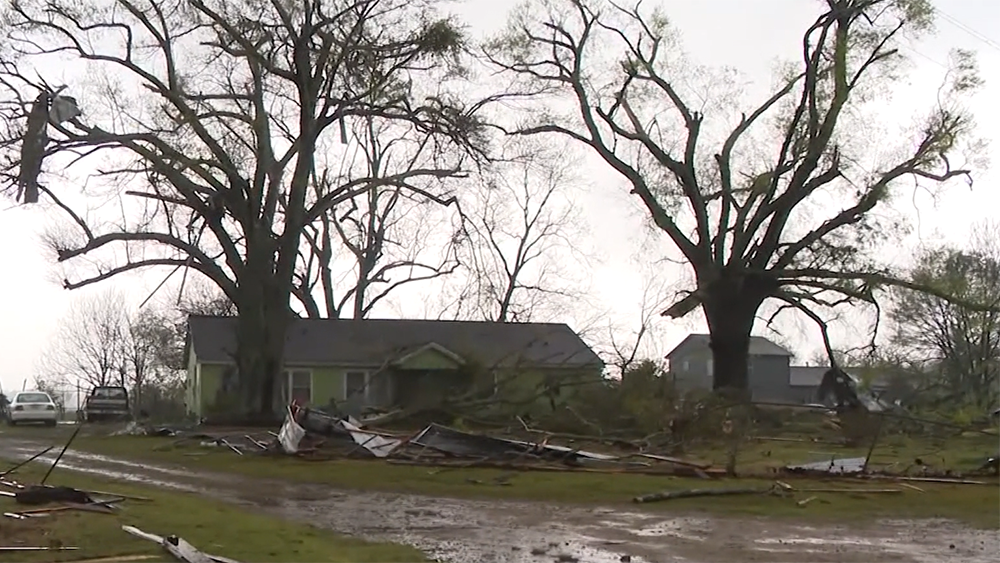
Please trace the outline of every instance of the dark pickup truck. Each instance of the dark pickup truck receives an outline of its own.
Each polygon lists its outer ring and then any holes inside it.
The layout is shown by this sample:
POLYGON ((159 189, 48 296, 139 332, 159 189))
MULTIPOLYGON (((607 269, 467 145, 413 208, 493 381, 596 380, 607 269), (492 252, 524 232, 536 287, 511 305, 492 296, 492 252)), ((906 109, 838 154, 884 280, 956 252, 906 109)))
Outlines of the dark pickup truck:
POLYGON ((120 386, 100 386, 94 388, 85 402, 83 410, 85 422, 96 422, 128 419, 131 414, 127 390, 120 386))

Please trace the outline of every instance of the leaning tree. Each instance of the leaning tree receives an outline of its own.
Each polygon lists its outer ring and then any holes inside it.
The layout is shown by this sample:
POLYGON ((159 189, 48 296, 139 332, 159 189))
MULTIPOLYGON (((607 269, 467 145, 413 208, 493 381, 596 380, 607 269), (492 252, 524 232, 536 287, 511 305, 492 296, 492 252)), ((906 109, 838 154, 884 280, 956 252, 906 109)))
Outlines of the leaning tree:
POLYGON ((493 65, 515 80, 518 100, 535 93, 561 102, 510 127, 513 134, 560 134, 586 146, 619 174, 644 205, 657 228, 667 235, 693 270, 697 287, 663 314, 677 318, 701 306, 710 330, 716 389, 747 390, 749 337, 758 311, 767 299, 801 312, 820 324, 829 350, 825 321, 817 309, 844 303, 875 303, 877 288, 899 282, 867 252, 886 232, 877 209, 889 206, 894 191, 906 181, 936 186, 970 173, 951 165, 972 123, 955 98, 978 83, 970 56, 958 52, 949 81, 918 131, 882 142, 878 150, 868 153, 857 131, 868 101, 900 74, 904 58, 899 48, 904 34, 929 30, 934 12, 926 0, 824 0, 823 11, 803 34, 800 61, 789 66, 773 94, 761 104, 729 120, 724 105, 705 103, 692 85, 698 77, 685 74, 675 41, 664 15, 597 0, 543 0, 516 13, 505 32, 488 46, 486 55, 493 65))
POLYGON ((4 9, 0 80, 8 92, 3 109, 9 154, 4 171, 28 203, 46 197, 70 218, 75 229, 48 237, 61 262, 72 261, 84 267, 64 285, 74 289, 140 268, 163 266, 196 270, 222 289, 238 310, 238 344, 233 354, 240 376, 234 384, 246 413, 270 413, 291 312, 290 297, 304 229, 342 202, 377 187, 428 189, 426 178, 446 178, 460 173, 461 150, 433 162, 433 166, 373 177, 340 175, 335 164, 321 171, 322 156, 335 148, 354 119, 397 120, 452 146, 467 148, 476 128, 471 113, 448 94, 459 73, 464 38, 449 19, 436 14, 434 3, 397 0, 95 0, 84 3, 67 0, 18 0, 4 9), (99 179, 111 201, 124 201, 122 212, 100 215, 74 208, 64 188, 44 184, 56 171, 99 179), (51 87, 45 79, 77 71, 70 85, 51 87), (318 176, 328 179, 317 196, 312 180, 318 176))

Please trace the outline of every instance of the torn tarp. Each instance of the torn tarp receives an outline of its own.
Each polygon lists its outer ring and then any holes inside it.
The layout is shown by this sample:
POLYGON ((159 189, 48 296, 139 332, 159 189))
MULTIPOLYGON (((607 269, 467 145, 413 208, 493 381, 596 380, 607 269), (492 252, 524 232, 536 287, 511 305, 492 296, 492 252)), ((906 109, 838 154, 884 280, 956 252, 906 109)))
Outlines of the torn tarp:
POLYGON ((811 472, 837 474, 857 474, 863 471, 866 458, 860 457, 858 458, 836 458, 825 461, 795 465, 787 465, 786 470, 794 472, 811 472))
POLYGON ((576 450, 566 447, 532 443, 467 433, 436 424, 431 424, 410 441, 410 443, 460 457, 484 457, 489 458, 516 455, 530 454, 557 461, 578 462, 585 459, 608 461, 618 459, 613 456, 576 450))

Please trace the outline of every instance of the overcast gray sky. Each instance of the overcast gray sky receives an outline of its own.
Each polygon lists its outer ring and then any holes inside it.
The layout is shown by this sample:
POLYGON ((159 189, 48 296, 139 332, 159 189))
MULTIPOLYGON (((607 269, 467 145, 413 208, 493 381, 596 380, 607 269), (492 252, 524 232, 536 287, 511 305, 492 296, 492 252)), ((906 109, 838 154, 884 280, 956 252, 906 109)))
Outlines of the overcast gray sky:
MULTIPOLYGON (((20 388, 23 380, 32 378, 38 358, 48 346, 59 321, 72 300, 106 289, 104 284, 69 293, 57 284, 62 275, 37 239, 46 219, 43 207, 10 207, 9 203, 0 212, 0 259, 5 273, 0 279, 0 378, 4 389, 20 388)), ((796 56, 802 32, 816 16, 816 0, 662 0, 660 4, 681 34, 685 50, 700 64, 731 66, 740 70, 747 79, 754 81, 761 96, 770 83, 776 59, 796 56)), ((936 0, 940 13, 937 34, 907 49, 917 65, 908 82, 896 85, 896 92, 883 117, 889 125, 906 123, 931 105, 943 77, 949 50, 956 47, 976 50, 985 87, 972 102, 980 134, 993 143, 988 152, 996 162, 1000 112, 995 106, 1000 94, 1000 2, 992 0, 936 0)), ((632 261, 643 235, 641 210, 614 175, 595 162, 588 164, 589 184, 578 200, 591 227, 599 226, 600 238, 582 242, 595 248, 600 259, 590 280, 599 305, 615 311, 616 320, 626 325, 637 316, 645 276, 632 261)), ((906 240, 894 242, 891 259, 902 260, 919 244, 964 243, 972 223, 997 215, 1000 199, 996 186, 1000 175, 988 168, 975 171, 976 186, 971 190, 955 187, 936 200, 921 192, 896 204, 914 221, 914 234, 906 240)), ((495 32, 503 24, 507 11, 517 3, 512 0, 470 0, 458 9, 477 35, 495 32)), ((126 291, 135 307, 164 276, 162 271, 120 279, 113 284, 126 291)), ((697 325, 697 321, 671 321, 659 319, 657 351, 666 350, 697 325)), ((808 357, 820 344, 811 325, 784 331, 800 358, 808 357)), ((655 275, 674 280, 685 274, 673 267, 663 265, 655 275)), ((401 307, 409 315, 420 315, 422 308, 401 307)), ((588 317, 586 310, 574 316, 588 317)), ((46 72, 66 74, 50 68, 46 72)))

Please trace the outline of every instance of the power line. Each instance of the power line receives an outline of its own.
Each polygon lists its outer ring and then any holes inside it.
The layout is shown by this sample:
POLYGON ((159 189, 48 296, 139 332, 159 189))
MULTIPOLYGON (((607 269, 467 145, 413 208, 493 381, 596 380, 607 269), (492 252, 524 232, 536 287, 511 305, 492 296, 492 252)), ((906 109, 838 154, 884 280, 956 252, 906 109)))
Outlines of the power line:
POLYGON ((979 40, 985 44, 999 51, 1000 51, 1000 44, 984 34, 965 24, 953 16, 945 12, 939 8, 935 8, 935 12, 942 16, 947 21, 969 35, 979 40))

